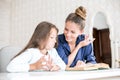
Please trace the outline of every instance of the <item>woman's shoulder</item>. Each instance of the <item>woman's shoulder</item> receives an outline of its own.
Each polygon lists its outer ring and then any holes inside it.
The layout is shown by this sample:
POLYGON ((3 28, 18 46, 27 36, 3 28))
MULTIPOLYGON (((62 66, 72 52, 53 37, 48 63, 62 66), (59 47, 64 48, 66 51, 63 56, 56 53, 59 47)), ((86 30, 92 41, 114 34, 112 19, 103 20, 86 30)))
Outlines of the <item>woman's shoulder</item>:
POLYGON ((85 35, 84 34, 80 34, 82 35, 79 35, 76 42, 79 43, 79 42, 84 40, 85 39, 85 35))
POLYGON ((66 42, 64 34, 59 34, 58 37, 58 43, 65 43, 66 42))
POLYGON ((58 38, 63 38, 64 36, 64 34, 60 34, 59 33, 58 38))

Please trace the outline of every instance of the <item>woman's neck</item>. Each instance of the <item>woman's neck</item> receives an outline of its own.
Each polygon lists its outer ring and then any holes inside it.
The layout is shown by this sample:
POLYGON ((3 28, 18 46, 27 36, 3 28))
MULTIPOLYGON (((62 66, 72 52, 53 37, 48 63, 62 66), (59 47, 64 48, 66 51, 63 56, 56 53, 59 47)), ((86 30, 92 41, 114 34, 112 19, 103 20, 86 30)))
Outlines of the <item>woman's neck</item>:
POLYGON ((75 42, 68 42, 69 45, 75 45, 77 43, 75 42))
POLYGON ((70 48, 71 52, 73 51, 75 47, 75 43, 69 43, 70 48))

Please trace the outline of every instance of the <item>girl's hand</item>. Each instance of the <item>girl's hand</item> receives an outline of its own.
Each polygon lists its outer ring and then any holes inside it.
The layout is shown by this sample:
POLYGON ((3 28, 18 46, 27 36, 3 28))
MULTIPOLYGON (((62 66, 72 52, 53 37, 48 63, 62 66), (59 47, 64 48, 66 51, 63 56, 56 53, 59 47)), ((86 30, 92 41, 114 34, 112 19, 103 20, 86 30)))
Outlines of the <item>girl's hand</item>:
POLYGON ((49 71, 56 71, 60 70, 60 67, 59 66, 54 64, 49 54, 47 58, 48 62, 47 60, 47 66, 49 69, 49 71))
POLYGON ((40 69, 45 70, 50 70, 46 67, 43 66, 46 66, 46 60, 43 55, 38 61, 32 64, 30 64, 30 70, 42 70, 40 69))
POLYGON ((45 55, 46 62, 46 66, 48 67, 49 71, 53 66, 52 67, 53 62, 51 57, 49 56, 51 55, 47 55, 46 57, 45 55))
POLYGON ((60 67, 57 65, 53 65, 53 67, 49 70, 52 71, 56 71, 60 70, 60 67))

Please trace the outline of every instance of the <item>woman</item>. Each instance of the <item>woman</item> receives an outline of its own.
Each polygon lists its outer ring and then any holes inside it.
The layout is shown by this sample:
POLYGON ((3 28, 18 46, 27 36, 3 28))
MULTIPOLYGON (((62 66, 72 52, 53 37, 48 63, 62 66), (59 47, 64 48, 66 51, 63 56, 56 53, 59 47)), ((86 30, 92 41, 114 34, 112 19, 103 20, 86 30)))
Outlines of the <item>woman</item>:
POLYGON ((78 66, 83 66, 87 63, 94 63, 92 64, 96 63, 95 58, 92 47, 91 43, 95 40, 94 39, 92 40, 89 39, 89 36, 87 36, 83 34, 85 25, 86 11, 87 10, 83 7, 81 6, 77 8, 75 12, 76 13, 70 13, 66 19, 64 31, 64 34, 60 34, 58 37, 58 45, 57 50, 59 55, 64 61, 67 65, 67 67, 74 67, 80 65, 78 66))
POLYGON ((48 22, 41 22, 36 28, 28 44, 21 52, 16 55, 8 65, 7 67, 7 71, 10 72, 26 72, 34 70, 39 70, 52 71, 65 70, 66 66, 65 64, 59 56, 55 48, 52 47, 56 46, 56 41, 57 43, 56 39, 57 39, 58 30, 55 25, 52 24, 48 22))

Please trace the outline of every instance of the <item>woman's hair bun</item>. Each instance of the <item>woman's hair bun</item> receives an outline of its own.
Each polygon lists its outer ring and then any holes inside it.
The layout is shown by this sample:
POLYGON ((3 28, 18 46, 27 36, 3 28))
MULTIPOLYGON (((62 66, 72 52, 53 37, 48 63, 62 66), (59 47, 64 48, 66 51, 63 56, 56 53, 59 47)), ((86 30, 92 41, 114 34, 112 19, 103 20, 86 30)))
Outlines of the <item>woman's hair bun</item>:
POLYGON ((86 9, 82 6, 78 7, 75 11, 75 14, 79 15, 81 18, 85 20, 86 18, 86 9))

